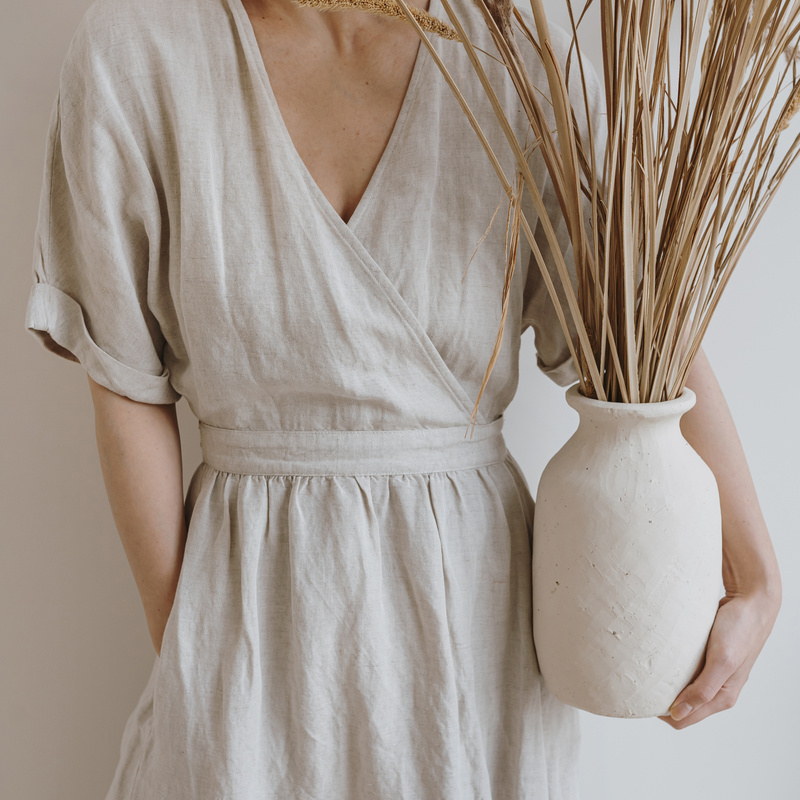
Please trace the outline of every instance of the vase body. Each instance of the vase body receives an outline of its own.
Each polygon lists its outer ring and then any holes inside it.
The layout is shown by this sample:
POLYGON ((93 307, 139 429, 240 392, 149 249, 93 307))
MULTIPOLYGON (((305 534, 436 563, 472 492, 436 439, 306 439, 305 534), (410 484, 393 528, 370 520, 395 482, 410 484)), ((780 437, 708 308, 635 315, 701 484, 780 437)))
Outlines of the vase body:
POLYGON ((694 405, 695 395, 688 389, 675 401, 641 404, 608 403, 582 397, 574 386, 567 391, 567 401, 580 415, 579 429, 546 466, 537 491, 533 538, 533 633, 539 666, 548 689, 563 702, 596 714, 617 717, 648 717, 665 715, 679 692, 693 679, 703 661, 705 648, 721 595, 721 516, 718 489, 712 472, 683 437, 679 418, 694 405))

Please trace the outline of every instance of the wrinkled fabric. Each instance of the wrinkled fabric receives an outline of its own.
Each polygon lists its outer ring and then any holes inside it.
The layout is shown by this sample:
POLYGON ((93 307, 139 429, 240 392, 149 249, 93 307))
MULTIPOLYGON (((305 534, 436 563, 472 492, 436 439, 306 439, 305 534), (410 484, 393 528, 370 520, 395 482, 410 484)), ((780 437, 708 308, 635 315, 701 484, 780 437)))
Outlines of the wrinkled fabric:
MULTIPOLYGON (((119 763, 106 800, 398 800, 568 800, 577 797, 578 713, 554 699, 540 680, 532 638, 530 566, 533 503, 528 486, 502 436, 503 414, 517 387, 520 335, 533 327, 539 368, 563 386, 577 379, 564 337, 527 242, 520 244, 502 347, 470 437, 467 425, 500 324, 505 248, 504 194, 484 151, 426 49, 422 46, 392 136, 363 197, 346 224, 327 201, 290 142, 242 0, 98 0, 85 13, 68 49, 50 122, 26 327, 50 351, 80 363, 95 381, 140 403, 172 403, 184 396, 199 423, 203 460, 193 473, 186 499, 188 544, 161 652, 123 733, 119 763)), ((509 177, 515 163, 460 44, 431 38, 474 110, 509 177)), ((535 150, 530 161, 564 252, 571 256, 566 231, 541 157, 535 150)), ((485 64, 519 135, 526 124, 512 87, 498 64, 485 64)), ((477 44, 492 50, 477 14, 467 2, 458 5, 477 44)), ((590 110, 598 127, 600 87, 590 73, 590 110)), ((546 93, 545 74, 531 52, 530 73, 546 93)), ((566 59, 566 36, 556 28, 555 49, 566 59)), ((541 226, 534 230, 552 268, 541 226)), ((445 17, 438 0, 431 0, 431 13, 445 17)))

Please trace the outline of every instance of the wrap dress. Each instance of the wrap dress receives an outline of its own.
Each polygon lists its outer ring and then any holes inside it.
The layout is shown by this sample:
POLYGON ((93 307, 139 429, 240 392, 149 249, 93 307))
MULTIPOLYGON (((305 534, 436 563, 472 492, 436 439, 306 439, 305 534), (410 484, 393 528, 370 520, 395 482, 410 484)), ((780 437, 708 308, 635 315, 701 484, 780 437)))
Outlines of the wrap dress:
MULTIPOLYGON (((97 382, 140 403, 168 404, 184 397, 198 421, 202 455, 185 496, 188 537, 175 600, 150 677, 122 733, 120 758, 106 800, 566 800, 577 796, 578 713, 550 696, 538 672, 531 626, 531 537, 534 507, 529 488, 502 436, 503 414, 517 387, 520 336, 533 327, 539 368, 563 386, 577 378, 540 273, 523 238, 516 266, 503 344, 470 436, 467 425, 500 323, 506 236, 504 192, 477 138, 427 50, 421 46, 395 128, 357 209, 345 224, 326 199, 297 154, 278 107, 242 0, 98 0, 86 12, 69 45, 50 121, 26 326, 49 351, 80 363, 97 382)), ((432 37, 511 177, 514 161, 460 44, 432 37)), ((486 65, 520 137, 526 124, 511 84, 497 63, 486 65)), ((569 241, 542 161, 535 149, 530 159, 566 254, 569 241)), ((470 2, 459 4, 470 32, 486 51, 492 47, 470 2)), ((590 72, 590 113, 600 115, 596 77, 590 72)), ((544 71, 530 52, 530 73, 546 92, 544 71)), ((566 36, 556 28, 555 45, 566 58, 566 36)), ((438 0, 431 0, 431 14, 445 16, 438 0)), ((551 260, 539 225, 535 233, 551 260)))

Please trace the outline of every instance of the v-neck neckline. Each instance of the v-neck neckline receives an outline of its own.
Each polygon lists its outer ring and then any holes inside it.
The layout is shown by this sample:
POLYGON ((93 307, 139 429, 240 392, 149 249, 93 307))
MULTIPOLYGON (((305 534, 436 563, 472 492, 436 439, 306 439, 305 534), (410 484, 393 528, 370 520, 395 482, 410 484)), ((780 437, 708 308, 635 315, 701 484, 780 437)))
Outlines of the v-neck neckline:
MULTIPOLYGON (((317 183, 299 153, 292 139, 275 96, 252 23, 241 0, 229 0, 239 17, 244 38, 251 50, 270 110, 275 120, 277 131, 297 171, 301 176, 319 205, 334 221, 334 225, 354 236, 355 229, 373 200, 384 173, 405 127, 417 94, 424 66, 430 55, 420 40, 410 79, 398 114, 388 140, 365 189, 355 209, 346 222, 334 207, 317 183)), ((439 0, 430 0, 429 13, 435 14, 439 0)))

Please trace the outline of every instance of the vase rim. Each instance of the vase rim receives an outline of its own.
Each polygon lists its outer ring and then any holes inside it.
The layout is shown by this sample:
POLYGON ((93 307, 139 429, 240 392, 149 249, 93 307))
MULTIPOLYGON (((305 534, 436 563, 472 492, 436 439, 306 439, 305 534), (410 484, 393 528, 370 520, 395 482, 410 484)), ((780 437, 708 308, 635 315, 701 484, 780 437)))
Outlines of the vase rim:
POLYGON ((649 418, 659 418, 676 414, 680 415, 691 409, 696 403, 696 394, 690 388, 684 388, 681 394, 673 400, 641 403, 610 402, 586 397, 579 392, 580 383, 575 383, 566 390, 566 399, 569 405, 579 411, 583 410, 612 411, 616 413, 629 413, 634 416, 649 418))

